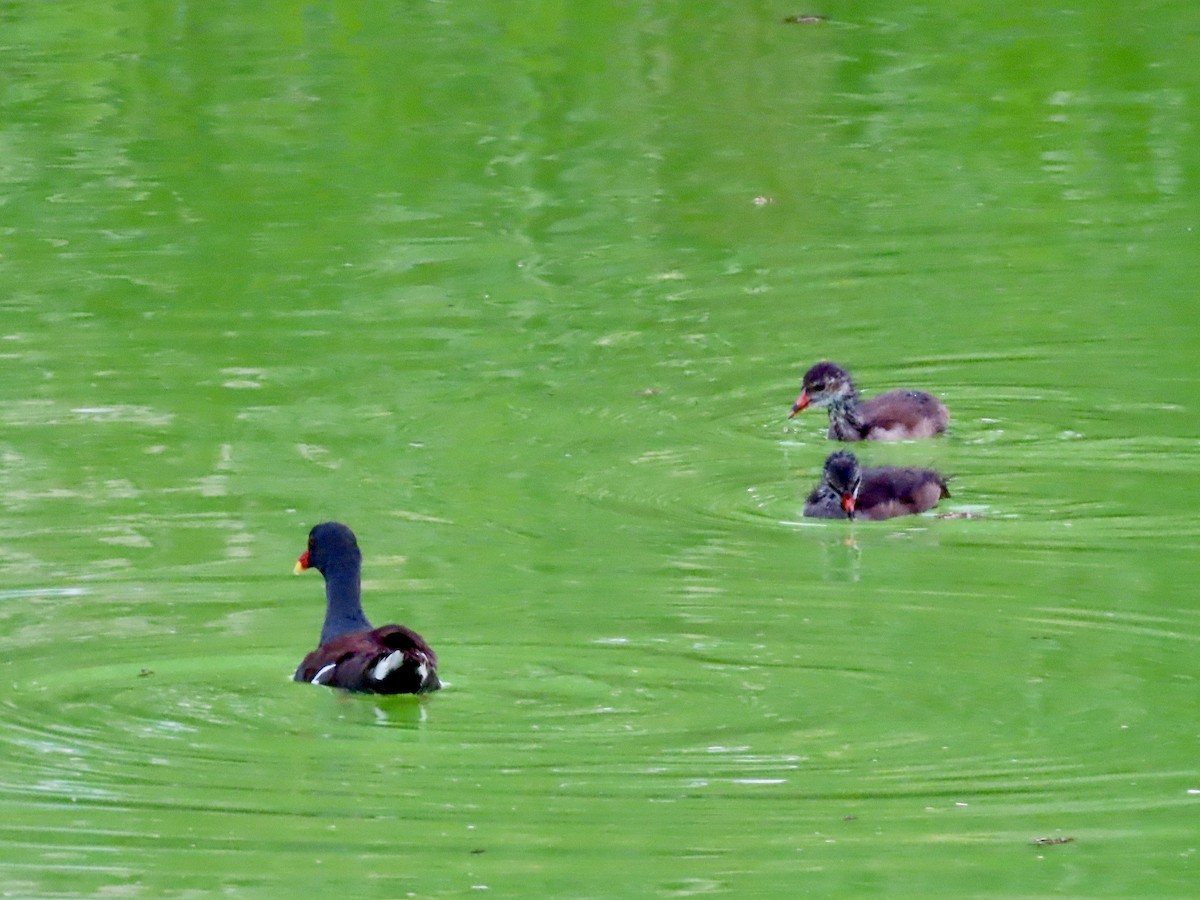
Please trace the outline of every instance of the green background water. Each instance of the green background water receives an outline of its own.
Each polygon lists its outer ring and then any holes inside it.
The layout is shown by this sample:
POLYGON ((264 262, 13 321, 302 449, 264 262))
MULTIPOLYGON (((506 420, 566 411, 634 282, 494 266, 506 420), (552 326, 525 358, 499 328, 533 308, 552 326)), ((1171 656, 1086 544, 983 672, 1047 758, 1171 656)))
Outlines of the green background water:
POLYGON ((1188 3, 825 4, 818 24, 784 23, 803 9, 767 3, 8 3, 0 7, 0 356, 3 362, 0 638, 0 890, 15 896, 400 895, 588 896, 940 894, 1193 896, 1197 882, 1199 569, 1196 286, 1200 257, 1200 14, 1188 3), (954 414, 947 439, 860 448, 866 461, 933 464, 955 476, 943 510, 975 517, 863 523, 805 523, 799 509, 830 447, 819 411, 785 421, 802 369, 823 356, 849 365, 866 393, 903 385, 937 391, 954 414), (287 680, 320 629, 320 578, 288 575, 313 522, 347 520, 364 546, 367 614, 418 628, 439 652, 448 689, 426 700, 347 697, 287 680))

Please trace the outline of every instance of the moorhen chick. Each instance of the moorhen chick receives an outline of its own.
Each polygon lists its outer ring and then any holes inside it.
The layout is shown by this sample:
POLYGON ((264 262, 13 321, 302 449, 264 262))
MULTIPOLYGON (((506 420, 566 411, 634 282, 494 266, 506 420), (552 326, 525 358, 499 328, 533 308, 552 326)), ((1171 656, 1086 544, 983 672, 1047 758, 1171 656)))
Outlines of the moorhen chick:
POLYGON ((823 518, 877 520, 923 512, 936 506, 940 499, 950 496, 945 479, 935 470, 914 468, 885 467, 862 470, 855 455, 847 451, 837 451, 826 458, 821 482, 808 497, 803 512, 806 517, 823 518))
POLYGON ((307 549, 299 558, 294 569, 296 575, 309 568, 316 568, 324 576, 327 608, 318 648, 308 654, 296 669, 295 680, 360 692, 387 694, 422 693, 440 689, 435 653, 420 636, 408 628, 393 624, 374 629, 361 609, 361 554, 354 533, 345 525, 334 521, 315 525, 309 533, 307 549))
POLYGON ((868 440, 898 440, 924 438, 946 431, 949 419, 948 410, 939 399, 923 391, 900 389, 887 392, 862 402, 848 372, 832 362, 822 361, 811 367, 804 375, 802 392, 793 406, 788 418, 793 417, 809 406, 828 407, 829 421, 828 438, 835 440, 849 441, 868 440))

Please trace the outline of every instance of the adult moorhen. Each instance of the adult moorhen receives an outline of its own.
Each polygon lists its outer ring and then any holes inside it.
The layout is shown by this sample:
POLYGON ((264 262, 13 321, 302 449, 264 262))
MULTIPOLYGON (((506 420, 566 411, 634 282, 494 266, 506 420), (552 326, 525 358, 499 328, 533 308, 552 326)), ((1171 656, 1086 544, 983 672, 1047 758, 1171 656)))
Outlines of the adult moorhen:
POLYGON ((936 506, 940 499, 950 496, 945 479, 935 470, 914 468, 885 467, 862 470, 855 455, 847 451, 837 451, 826 458, 821 482, 808 497, 803 512, 806 517, 877 520, 923 512, 936 506))
POLYGON ((327 608, 318 648, 307 655, 296 670, 295 680, 360 692, 387 694, 430 692, 442 687, 436 672, 437 662, 435 653, 417 633, 405 627, 393 624, 373 628, 361 608, 361 554, 354 533, 345 525, 335 521, 315 525, 309 533, 307 549, 299 558, 294 569, 296 575, 309 568, 316 568, 324 576, 327 608))
POLYGON ((949 419, 948 410, 939 399, 923 391, 899 389, 884 393, 862 402, 849 374, 844 368, 828 361, 822 361, 811 367, 804 375, 802 392, 793 406, 788 419, 810 406, 829 408, 828 438, 847 441, 870 440, 899 440, 929 437, 946 431, 949 419))

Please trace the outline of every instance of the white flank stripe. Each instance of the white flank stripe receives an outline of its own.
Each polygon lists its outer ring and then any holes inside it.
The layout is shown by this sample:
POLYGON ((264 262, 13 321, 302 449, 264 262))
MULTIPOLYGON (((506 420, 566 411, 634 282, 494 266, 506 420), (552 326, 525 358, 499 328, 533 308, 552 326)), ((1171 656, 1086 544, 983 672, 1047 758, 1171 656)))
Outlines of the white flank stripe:
POLYGON ((330 663, 320 669, 312 679, 310 683, 316 685, 322 685, 328 682, 331 678, 336 667, 336 663, 330 663))

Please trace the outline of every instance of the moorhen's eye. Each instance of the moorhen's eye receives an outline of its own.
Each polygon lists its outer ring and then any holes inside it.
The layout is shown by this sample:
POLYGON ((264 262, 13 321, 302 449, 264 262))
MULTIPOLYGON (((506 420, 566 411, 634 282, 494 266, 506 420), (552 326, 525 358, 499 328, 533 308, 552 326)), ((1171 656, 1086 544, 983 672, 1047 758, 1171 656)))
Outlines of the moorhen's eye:
POLYGON ((825 387, 824 383, 815 383, 811 385, 811 390, 815 392, 819 392, 824 391, 825 387))

